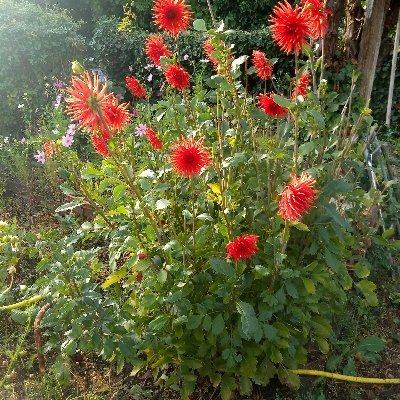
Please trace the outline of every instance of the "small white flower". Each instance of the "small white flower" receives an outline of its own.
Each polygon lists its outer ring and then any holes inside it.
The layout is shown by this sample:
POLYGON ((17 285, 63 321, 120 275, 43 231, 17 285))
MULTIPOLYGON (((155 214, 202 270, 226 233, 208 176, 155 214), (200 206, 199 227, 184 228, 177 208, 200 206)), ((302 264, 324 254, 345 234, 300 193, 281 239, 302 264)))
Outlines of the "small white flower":
POLYGON ((54 135, 58 135, 60 133, 58 129, 53 129, 52 132, 54 135))
POLYGON ((150 74, 149 75, 147 78, 148 81, 151 82, 153 78, 153 76, 154 75, 150 74))
POLYGON ((22 104, 18 104, 18 109, 20 109, 24 107, 24 106, 23 102, 22 104))

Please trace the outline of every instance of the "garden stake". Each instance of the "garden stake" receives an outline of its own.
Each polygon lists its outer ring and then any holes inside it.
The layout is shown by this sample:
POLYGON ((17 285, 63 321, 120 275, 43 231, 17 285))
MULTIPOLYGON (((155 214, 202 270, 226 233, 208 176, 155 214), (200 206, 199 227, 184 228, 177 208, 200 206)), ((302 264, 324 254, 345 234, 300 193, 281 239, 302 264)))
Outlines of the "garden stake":
POLYGON ((345 381, 358 383, 373 384, 400 384, 400 379, 396 378, 397 379, 375 378, 369 378, 353 376, 345 375, 323 371, 316 370, 298 369, 289 370, 295 374, 302 375, 319 376, 334 379, 345 381))
POLYGON ((41 352, 42 343, 41 336, 40 327, 40 323, 43 317, 47 310, 51 307, 51 303, 46 303, 39 311, 34 321, 34 337, 37 353, 39 370, 41 374, 45 373, 45 360, 44 356, 41 352))

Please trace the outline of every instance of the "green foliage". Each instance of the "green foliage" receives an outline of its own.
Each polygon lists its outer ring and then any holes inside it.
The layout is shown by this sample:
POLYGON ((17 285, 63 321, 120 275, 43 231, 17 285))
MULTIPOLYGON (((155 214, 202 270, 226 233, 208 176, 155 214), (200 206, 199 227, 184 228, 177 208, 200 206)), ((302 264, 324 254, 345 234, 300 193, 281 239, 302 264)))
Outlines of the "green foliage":
POLYGON ((0 135, 18 136, 20 131, 24 128, 23 121, 18 109, 19 104, 30 109, 30 121, 37 119, 40 106, 45 102, 44 89, 45 82, 52 82, 52 76, 63 77, 69 69, 69 62, 80 55, 84 44, 83 38, 78 35, 79 24, 73 21, 66 12, 56 9, 43 9, 39 6, 24 2, 17 2, 9 0, 0 0, 0 90, 2 94, 0 101, 0 135))
MULTIPOLYGON (((156 95, 163 81, 161 73, 154 68, 147 69, 143 68, 151 62, 144 54, 144 44, 149 32, 141 30, 133 30, 128 32, 118 31, 118 19, 107 17, 98 21, 90 45, 94 59, 89 64, 101 68, 113 80, 119 83, 124 81, 125 76, 131 74, 128 66, 132 66, 133 74, 141 78, 150 89, 151 94, 156 95), (153 79, 150 83, 146 80, 151 72, 153 79)), ((283 57, 272 40, 270 31, 266 29, 248 32, 238 30, 231 32, 227 40, 234 45, 234 54, 251 56, 253 50, 257 49, 265 52, 270 59, 277 58, 278 62, 274 65, 275 75, 279 82, 283 82, 287 88, 289 80, 285 75, 293 68, 293 57, 283 57)), ((190 58, 182 63, 192 73, 200 73, 202 69, 199 61, 206 58, 203 48, 203 44, 206 37, 205 32, 189 31, 180 35, 177 42, 165 35, 165 40, 171 49, 176 50, 182 61, 185 54, 190 58)), ((249 76, 249 83, 251 88, 258 89, 265 88, 253 76, 249 76)), ((207 71, 213 70, 209 66, 207 71)))

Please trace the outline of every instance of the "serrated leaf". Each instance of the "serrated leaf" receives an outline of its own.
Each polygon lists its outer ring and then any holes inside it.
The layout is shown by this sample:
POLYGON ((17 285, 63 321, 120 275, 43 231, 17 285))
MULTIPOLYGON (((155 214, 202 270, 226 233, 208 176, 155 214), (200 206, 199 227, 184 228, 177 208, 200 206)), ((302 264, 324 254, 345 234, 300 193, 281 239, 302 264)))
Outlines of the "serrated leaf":
POLYGON ((314 118, 315 119, 320 130, 324 130, 325 128, 325 120, 323 115, 319 111, 315 110, 311 110, 310 113, 314 118))
POLYGON ((310 231, 307 225, 301 222, 297 221, 291 221, 290 224, 290 226, 294 226, 297 230, 302 231, 310 231))
POLYGON ((56 213, 63 212, 70 210, 71 210, 84 204, 85 202, 83 198, 82 197, 78 197, 73 200, 73 201, 62 205, 55 210, 56 213))
POLYGON ((255 313, 253 306, 250 304, 245 302, 239 301, 236 305, 237 310, 241 316, 241 327, 244 334, 247 339, 260 340, 262 335, 262 331, 258 320, 255 313))
POLYGON ((108 276, 105 282, 101 285, 102 289, 105 289, 124 278, 127 274, 128 273, 126 269, 127 268, 120 268, 122 269, 113 272, 108 276))
POLYGON ((224 331, 225 323, 222 314, 218 314, 213 320, 212 323, 212 327, 211 332, 216 336, 222 333, 223 329, 224 331))
POLYGON ((187 329, 192 330, 196 329, 200 326, 203 316, 199 315, 191 315, 188 317, 187 324, 186 322, 187 329))
POLYGON ((162 329, 167 323, 169 321, 169 317, 164 315, 160 315, 150 322, 148 326, 149 330, 154 331, 158 331, 162 329))
POLYGON ((355 285, 360 289, 364 296, 367 302, 370 306, 377 306, 378 304, 378 299, 375 292, 376 288, 376 285, 372 282, 366 280, 362 280, 355 285))
POLYGON ((369 336, 359 343, 356 349, 356 350, 364 355, 368 353, 378 353, 382 351, 385 347, 385 342, 380 338, 376 336, 369 336))
POLYGON ((291 105, 291 102, 286 98, 282 96, 275 94, 272 95, 274 101, 279 105, 282 107, 289 109, 291 105))
POLYGON ((216 273, 220 275, 224 275, 228 277, 235 277, 235 275, 234 266, 223 260, 216 258, 211 258, 209 262, 211 267, 216 273))
POLYGON ((303 157, 303 156, 307 155, 312 152, 315 148, 315 142, 311 141, 312 142, 306 142, 299 146, 299 151, 298 149, 299 156, 303 157))
POLYGON ((222 400, 229 400, 231 399, 236 388, 236 382, 234 378, 230 375, 226 374, 225 373, 221 381, 221 389, 220 393, 222 400))
POLYGON ((353 266, 353 270, 354 270, 358 278, 367 278, 370 274, 370 269, 364 264, 366 263, 358 262, 353 266))

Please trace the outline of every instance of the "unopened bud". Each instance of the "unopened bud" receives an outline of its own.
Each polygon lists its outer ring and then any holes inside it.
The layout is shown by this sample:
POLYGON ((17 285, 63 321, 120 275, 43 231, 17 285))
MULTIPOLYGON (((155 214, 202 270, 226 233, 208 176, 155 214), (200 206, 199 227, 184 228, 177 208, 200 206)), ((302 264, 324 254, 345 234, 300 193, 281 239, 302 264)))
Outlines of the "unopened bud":
POLYGON ((147 253, 143 250, 139 250, 137 253, 137 255, 140 261, 141 260, 142 260, 146 258, 147 257, 147 253))
POLYGON ((83 75, 85 70, 84 69, 82 65, 77 61, 73 61, 72 64, 72 69, 73 73, 79 75, 83 75))

